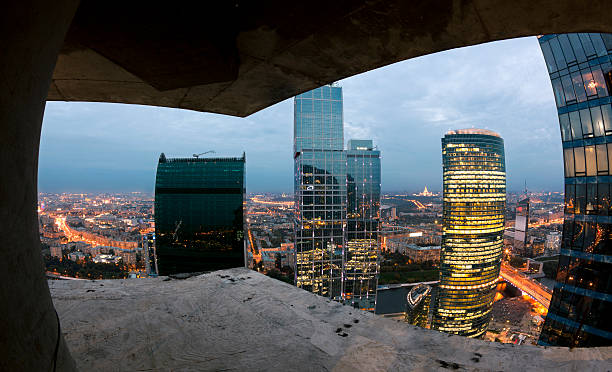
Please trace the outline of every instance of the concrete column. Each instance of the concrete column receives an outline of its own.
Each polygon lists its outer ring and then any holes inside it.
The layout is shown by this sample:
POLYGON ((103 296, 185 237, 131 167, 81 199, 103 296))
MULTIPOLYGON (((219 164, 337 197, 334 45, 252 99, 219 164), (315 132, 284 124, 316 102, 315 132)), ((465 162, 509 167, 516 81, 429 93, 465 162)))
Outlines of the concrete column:
POLYGON ((37 170, 40 134, 46 98, 57 57, 67 30, 78 5, 78 0, 10 0, 0 5, 0 260, 0 371, 69 371, 76 370, 75 364, 58 330, 59 325, 44 274, 40 248, 36 207, 37 203, 37 170))

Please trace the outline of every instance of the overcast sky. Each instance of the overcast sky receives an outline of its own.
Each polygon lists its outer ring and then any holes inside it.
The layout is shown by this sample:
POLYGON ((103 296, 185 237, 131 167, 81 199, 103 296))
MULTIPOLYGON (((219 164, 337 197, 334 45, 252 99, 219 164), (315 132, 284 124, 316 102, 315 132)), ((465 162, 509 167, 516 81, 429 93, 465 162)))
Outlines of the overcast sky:
MULTIPOLYGON (((382 153, 382 191, 415 191, 427 185, 429 189, 441 190, 441 138, 447 130, 471 127, 487 128, 498 132, 504 138, 509 191, 520 190, 525 180, 531 190, 561 191, 563 182, 561 144, 552 89, 536 37, 503 41, 447 51, 402 62, 340 81, 344 97, 345 143, 352 138, 360 139, 373 138, 382 153)), ((238 156, 247 151, 247 192, 293 192, 293 170, 292 153, 293 100, 289 99, 246 118, 241 118, 175 109, 120 104, 48 102, 42 130, 39 169, 39 191, 46 192, 153 191, 157 161, 161 151, 172 157, 185 157, 212 149, 216 156, 238 156)))

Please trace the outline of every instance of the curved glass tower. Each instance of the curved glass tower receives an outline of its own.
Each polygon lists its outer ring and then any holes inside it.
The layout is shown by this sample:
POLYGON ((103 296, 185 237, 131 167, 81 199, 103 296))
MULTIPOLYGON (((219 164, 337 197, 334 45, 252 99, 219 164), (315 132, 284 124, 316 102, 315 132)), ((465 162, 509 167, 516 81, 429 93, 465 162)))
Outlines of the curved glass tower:
POLYGON ((558 112, 563 147, 565 178, 565 216, 561 252, 551 304, 539 340, 539 344, 576 347, 605 346, 612 345, 612 319, 609 315, 612 311, 612 206, 610 202, 612 179, 612 98, 610 94, 612 87, 612 34, 584 33, 546 35, 538 38, 549 72, 558 112))
POLYGON ((506 183, 504 149, 503 139, 495 132, 480 129, 450 130, 442 139, 443 175, 443 231, 440 270, 440 282, 433 318, 432 328, 445 332, 471 337, 478 337, 486 331, 489 321, 499 273, 502 253, 506 196, 506 183))

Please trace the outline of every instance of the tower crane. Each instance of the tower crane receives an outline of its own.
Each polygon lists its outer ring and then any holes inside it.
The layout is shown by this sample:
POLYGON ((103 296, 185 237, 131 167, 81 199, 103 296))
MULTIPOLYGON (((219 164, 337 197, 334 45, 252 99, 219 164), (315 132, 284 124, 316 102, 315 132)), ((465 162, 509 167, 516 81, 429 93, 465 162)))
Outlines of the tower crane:
POLYGON ((193 157, 197 159, 198 157, 208 153, 215 153, 215 151, 214 150, 210 150, 202 153, 197 154, 193 154, 193 157))

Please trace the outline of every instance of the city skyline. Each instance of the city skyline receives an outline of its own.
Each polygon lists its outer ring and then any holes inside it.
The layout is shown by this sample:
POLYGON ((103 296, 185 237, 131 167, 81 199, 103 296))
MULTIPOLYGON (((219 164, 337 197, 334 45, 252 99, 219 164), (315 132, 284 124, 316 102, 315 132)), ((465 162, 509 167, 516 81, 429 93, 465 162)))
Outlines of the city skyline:
MULTIPOLYGON (((345 107, 344 124, 347 138, 372 138, 385 154, 385 166, 382 170, 383 192, 421 191, 424 186, 436 191, 441 189, 440 157, 438 152, 429 149, 437 147, 437 140, 447 129, 489 125, 506 138, 508 163, 509 190, 522 189, 525 178, 531 190, 562 191, 561 144, 552 91, 545 64, 535 38, 522 38, 457 49, 409 60, 340 81, 345 91, 345 107), (418 179, 409 175, 419 173, 418 179)), ((243 152, 249 152, 247 189, 254 192, 291 192, 291 141, 292 131, 290 122, 292 103, 290 99, 246 118, 236 118, 213 114, 136 105, 48 102, 41 142, 39 180, 40 190, 46 192, 153 191, 155 166, 159 151, 164 150, 170 156, 182 157, 213 149, 221 156, 243 152), (130 159, 119 162, 111 159, 130 159)))

